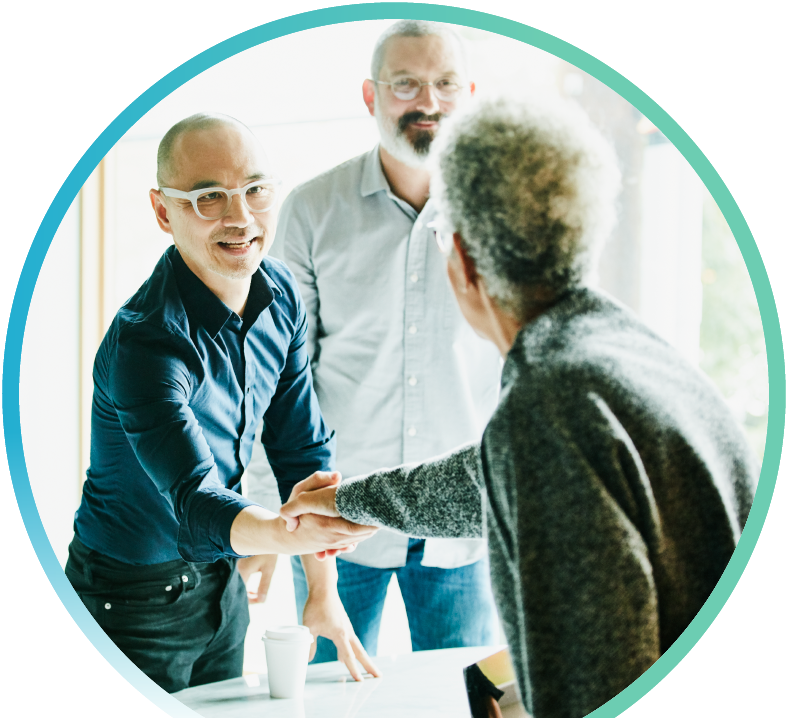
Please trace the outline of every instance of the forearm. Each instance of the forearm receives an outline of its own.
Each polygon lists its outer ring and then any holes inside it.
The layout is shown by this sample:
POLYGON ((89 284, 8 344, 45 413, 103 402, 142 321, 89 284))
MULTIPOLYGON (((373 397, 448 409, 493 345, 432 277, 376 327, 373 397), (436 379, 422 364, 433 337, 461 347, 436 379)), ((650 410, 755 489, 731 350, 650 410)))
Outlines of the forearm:
POLYGON ((312 554, 305 554, 300 557, 304 571, 307 580, 309 595, 315 598, 319 598, 323 597, 328 593, 336 591, 337 581, 337 576, 336 559, 332 557, 328 557, 324 560, 320 561, 312 554))
POLYGON ((230 528, 230 543, 233 551, 241 555, 257 555, 269 553, 278 553, 290 555, 299 555, 336 550, 342 550, 371 536, 377 529, 373 527, 357 525, 342 518, 311 515, 301 517, 295 530, 288 531, 284 520, 277 517, 261 507, 255 505, 248 507, 237 514, 230 528))
POLYGON ((234 520, 230 532, 230 541, 233 551, 240 555, 252 555, 282 553, 288 553, 286 543, 288 536, 283 521, 276 514, 259 506, 249 506, 241 511, 234 520))
POLYGON ((479 452, 479 444, 472 444, 431 461, 415 466, 403 466, 377 472, 341 483, 336 493, 336 508, 344 518, 361 524, 386 527, 407 535, 420 537, 477 538, 482 536, 483 515, 479 452))

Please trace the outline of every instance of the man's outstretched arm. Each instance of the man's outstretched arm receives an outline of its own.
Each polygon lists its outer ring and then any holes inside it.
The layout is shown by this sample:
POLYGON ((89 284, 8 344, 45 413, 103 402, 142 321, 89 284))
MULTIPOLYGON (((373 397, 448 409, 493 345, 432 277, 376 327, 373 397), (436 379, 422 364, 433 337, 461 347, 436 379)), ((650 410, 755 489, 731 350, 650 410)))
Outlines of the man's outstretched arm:
POLYGON ((314 516, 304 517, 296 531, 288 531, 283 520, 271 512, 261 507, 254 505, 245 508, 238 513, 230 528, 230 542, 233 551, 240 555, 254 555, 274 553, 293 555, 319 553, 328 549, 339 550, 347 547, 371 536, 378 529, 368 526, 362 526, 340 518, 330 518, 322 516, 314 516))

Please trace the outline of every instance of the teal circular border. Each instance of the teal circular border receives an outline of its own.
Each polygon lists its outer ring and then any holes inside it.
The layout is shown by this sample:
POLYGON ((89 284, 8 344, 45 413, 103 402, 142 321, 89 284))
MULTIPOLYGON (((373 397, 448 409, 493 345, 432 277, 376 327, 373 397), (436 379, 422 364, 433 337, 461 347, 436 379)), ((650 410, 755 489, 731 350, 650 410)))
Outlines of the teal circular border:
POLYGON ((573 45, 529 26, 483 12, 432 4, 385 2, 334 7, 312 11, 270 22, 235 36, 208 49, 176 68, 132 102, 99 136, 74 167, 51 204, 34 239, 22 269, 9 318, 2 378, 2 404, 8 464, 19 508, 31 542, 43 568, 63 604, 91 642, 124 678, 155 704, 173 716, 192 717, 196 714, 157 686, 132 664, 96 624, 67 581, 49 542, 35 504, 24 459, 19 406, 19 383, 24 330, 36 282, 51 241, 70 204, 101 159, 141 116, 185 82, 214 65, 253 46, 300 31, 347 22, 400 18, 431 20, 485 30, 535 46, 584 70, 617 92, 651 120, 691 164, 716 201, 736 239, 753 284, 764 329, 768 366, 769 394, 768 428, 760 480, 751 511, 736 550, 714 591, 685 632, 657 662, 635 682, 592 714, 596 718, 613 718, 631 706, 668 674, 700 639, 724 605, 741 576, 763 527, 777 478, 784 432, 786 403, 785 361, 777 308, 763 261, 748 225, 725 184, 696 144, 657 103, 616 71, 573 45))

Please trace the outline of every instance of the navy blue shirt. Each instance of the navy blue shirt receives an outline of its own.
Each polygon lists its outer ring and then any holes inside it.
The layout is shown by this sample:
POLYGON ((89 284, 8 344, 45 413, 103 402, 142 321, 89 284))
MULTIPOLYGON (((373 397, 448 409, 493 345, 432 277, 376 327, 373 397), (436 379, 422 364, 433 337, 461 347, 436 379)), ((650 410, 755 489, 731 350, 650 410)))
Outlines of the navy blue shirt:
POLYGON ((253 503, 238 494, 241 477, 251 455, 255 428, 264 419, 263 443, 284 500, 295 484, 317 470, 333 470, 335 441, 322 418, 313 388, 306 343, 306 317, 294 278, 283 262, 266 257, 253 278, 243 319, 225 305, 187 267, 174 245, 163 254, 150 278, 118 312, 102 342, 95 360, 90 464, 74 529, 87 547, 128 564, 149 565, 181 558, 196 562, 211 562, 224 555, 236 556, 230 545, 230 527, 238 512, 253 503))

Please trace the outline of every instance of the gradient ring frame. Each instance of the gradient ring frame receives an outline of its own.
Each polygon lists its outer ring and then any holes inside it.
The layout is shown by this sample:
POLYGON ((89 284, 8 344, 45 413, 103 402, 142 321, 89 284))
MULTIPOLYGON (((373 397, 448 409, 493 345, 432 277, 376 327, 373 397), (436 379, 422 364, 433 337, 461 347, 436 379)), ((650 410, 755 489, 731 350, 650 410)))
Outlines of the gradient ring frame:
POLYGON ((118 672, 153 703, 173 716, 195 716, 193 712, 153 683, 114 645, 91 617, 65 577, 47 537, 34 501, 24 457, 19 406, 19 384, 24 330, 36 282, 52 240, 69 206, 101 159, 139 118, 165 97, 199 73, 232 56, 264 42, 309 29, 348 22, 400 18, 432 20, 482 29, 532 45, 575 65, 607 85, 647 116, 686 158, 715 199, 735 237, 753 283, 764 330, 768 365, 769 395, 768 429, 761 475, 751 513, 733 557, 712 594, 688 628, 654 666, 613 699, 592 714, 597 718, 613 718, 635 703, 673 669, 703 635, 726 602, 742 574, 763 527, 776 482, 784 433, 786 402, 785 360, 777 309, 766 270, 749 227, 726 186, 702 152, 676 122, 648 96, 608 66, 574 46, 537 29, 507 19, 477 11, 438 5, 386 2, 326 8, 276 20, 230 38, 197 55, 161 79, 129 105, 95 140, 68 176, 45 215, 25 260, 12 304, 7 333, 2 380, 2 408, 8 462, 14 490, 27 533, 42 566, 59 597, 84 634, 118 672))

